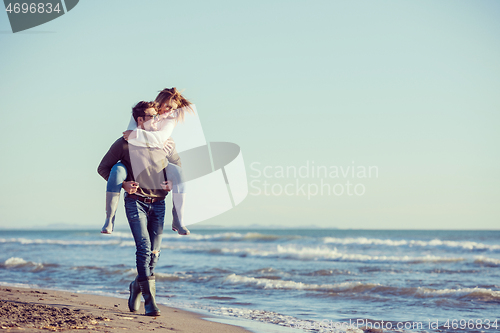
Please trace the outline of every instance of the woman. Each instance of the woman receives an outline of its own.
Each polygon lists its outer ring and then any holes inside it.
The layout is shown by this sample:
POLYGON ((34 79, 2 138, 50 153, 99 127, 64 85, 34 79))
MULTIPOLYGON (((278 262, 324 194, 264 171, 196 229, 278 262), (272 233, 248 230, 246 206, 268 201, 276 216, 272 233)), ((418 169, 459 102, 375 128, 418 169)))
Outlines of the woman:
MULTIPOLYGON (((181 95, 181 93, 175 88, 163 89, 158 95, 155 100, 160 106, 157 126, 158 130, 154 132, 137 129, 135 120, 132 117, 127 131, 123 132, 123 137, 127 140, 129 144, 142 147, 149 147, 160 148, 164 150, 169 162, 166 168, 166 177, 172 184, 173 215, 172 230, 177 232, 181 235, 189 235, 190 231, 184 226, 183 212, 184 208, 185 192, 185 186, 179 159, 171 159, 173 148, 173 141, 170 137, 177 123, 184 120, 185 112, 189 112, 194 113, 191 102, 181 95)), ((116 211, 122 186, 129 193, 134 191, 129 187, 125 188, 123 182, 125 181, 127 175, 127 171, 124 165, 119 162, 112 169, 108 179, 106 195, 106 218, 101 233, 107 234, 111 234, 113 230, 116 211)))

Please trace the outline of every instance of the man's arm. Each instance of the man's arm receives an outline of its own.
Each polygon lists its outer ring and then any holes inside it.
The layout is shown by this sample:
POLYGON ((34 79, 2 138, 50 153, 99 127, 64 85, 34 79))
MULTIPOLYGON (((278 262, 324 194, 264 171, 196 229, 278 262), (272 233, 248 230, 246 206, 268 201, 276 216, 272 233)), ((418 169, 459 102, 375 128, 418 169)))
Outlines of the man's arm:
POLYGON ((119 138, 121 139, 116 140, 110 148, 106 154, 101 161, 96 171, 107 181, 112 167, 119 161, 123 158, 123 146, 124 142, 123 138, 119 138))

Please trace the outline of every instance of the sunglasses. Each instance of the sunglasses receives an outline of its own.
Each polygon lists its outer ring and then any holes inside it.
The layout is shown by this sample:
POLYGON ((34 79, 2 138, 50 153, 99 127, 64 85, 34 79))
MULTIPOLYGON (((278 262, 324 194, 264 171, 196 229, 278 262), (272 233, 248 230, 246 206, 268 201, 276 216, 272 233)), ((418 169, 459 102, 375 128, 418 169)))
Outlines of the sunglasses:
POLYGON ((153 115, 144 115, 144 120, 146 121, 151 118, 153 118, 156 122, 159 118, 159 115, 157 114, 153 115))

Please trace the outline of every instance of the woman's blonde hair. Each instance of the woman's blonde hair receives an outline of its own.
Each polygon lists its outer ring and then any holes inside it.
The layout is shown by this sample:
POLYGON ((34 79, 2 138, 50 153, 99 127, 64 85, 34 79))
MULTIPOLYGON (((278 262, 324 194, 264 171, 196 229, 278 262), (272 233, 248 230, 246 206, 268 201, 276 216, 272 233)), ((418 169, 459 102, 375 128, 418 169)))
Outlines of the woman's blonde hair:
POLYGON ((186 111, 195 114, 191 102, 181 95, 181 92, 177 90, 174 86, 173 88, 166 88, 161 91, 158 95, 155 100, 160 106, 161 109, 164 104, 171 100, 178 105, 177 111, 176 120, 183 122, 186 111))

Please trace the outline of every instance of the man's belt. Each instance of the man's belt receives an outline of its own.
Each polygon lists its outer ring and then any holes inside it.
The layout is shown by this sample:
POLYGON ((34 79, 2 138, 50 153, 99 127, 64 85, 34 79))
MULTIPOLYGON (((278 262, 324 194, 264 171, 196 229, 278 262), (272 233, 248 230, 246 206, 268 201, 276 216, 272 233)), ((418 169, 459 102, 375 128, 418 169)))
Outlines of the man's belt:
POLYGON ((136 200, 138 200, 145 203, 152 203, 164 200, 164 198, 156 198, 144 197, 133 194, 128 194, 127 197, 136 200))

